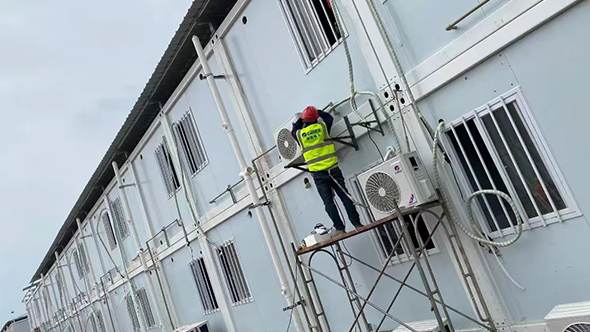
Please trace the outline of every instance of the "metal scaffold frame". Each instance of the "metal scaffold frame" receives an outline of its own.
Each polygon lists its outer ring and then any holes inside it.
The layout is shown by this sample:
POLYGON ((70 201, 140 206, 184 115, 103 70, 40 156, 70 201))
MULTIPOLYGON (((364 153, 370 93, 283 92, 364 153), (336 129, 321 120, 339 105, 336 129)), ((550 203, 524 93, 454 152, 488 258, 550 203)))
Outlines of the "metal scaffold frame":
MULTIPOLYGON (((312 293, 319 294, 313 275, 318 275, 345 290, 347 293, 354 319, 348 331, 371 331, 379 331, 386 318, 390 319, 403 326, 413 332, 417 332, 414 328, 392 314, 390 312, 404 287, 426 297, 429 301, 440 331, 455 331, 449 312, 455 313, 489 331, 497 331, 491 317, 469 263, 466 259, 461 260, 463 246, 458 238, 452 223, 446 224, 443 220, 445 216, 444 212, 438 215, 429 209, 440 205, 437 201, 400 212, 398 208, 392 216, 375 222, 341 236, 307 248, 297 250, 292 243, 292 249, 295 256, 298 272, 304 283, 303 290, 307 299, 313 298, 312 293), (461 274, 468 288, 469 295, 479 319, 472 317, 445 303, 440 290, 426 251, 426 245, 431 241, 434 234, 440 225, 450 242, 454 259, 459 263, 461 274), (380 269, 373 266, 347 252, 343 251, 340 242, 348 238, 356 236, 392 222, 397 222, 401 233, 387 258, 380 269), (379 273, 368 293, 365 297, 361 296, 356 289, 348 265, 342 263, 345 257, 379 273), (414 260, 411 266, 402 279, 397 278, 385 272, 401 244, 410 249, 410 253, 414 260), (400 284, 387 307, 383 309, 370 300, 383 276, 400 284), (425 241, 420 236, 416 236, 418 243, 417 249, 414 245, 406 222, 399 222, 409 216, 416 235, 418 233, 418 221, 425 213, 436 218, 436 222, 425 241), (339 271, 341 282, 311 266, 312 260, 316 254, 321 252, 327 254, 333 259, 339 271), (383 314, 382 318, 375 328, 366 320, 365 311, 367 305, 383 314), (415 267, 418 271, 423 285, 424 291, 408 284, 407 281, 415 267), (304 274, 305 270, 312 272, 309 278, 305 278, 304 274), (310 254, 306 264, 303 259, 305 254, 310 254), (329 247, 333 247, 333 253, 325 249, 329 247)), ((317 296, 316 303, 310 303, 317 322, 322 318, 323 325, 318 325, 318 332, 332 332, 319 296, 317 296)))

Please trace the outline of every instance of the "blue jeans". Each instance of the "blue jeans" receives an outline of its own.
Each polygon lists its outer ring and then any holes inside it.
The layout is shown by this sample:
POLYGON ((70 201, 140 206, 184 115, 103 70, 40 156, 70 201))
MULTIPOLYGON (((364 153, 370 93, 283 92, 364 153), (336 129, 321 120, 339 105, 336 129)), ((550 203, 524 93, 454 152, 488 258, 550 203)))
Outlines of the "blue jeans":
POLYGON ((318 192, 323 201, 326 211, 333 223, 334 228, 341 230, 345 230, 345 226, 340 216, 334 200, 334 191, 338 195, 344 206, 350 221, 354 226, 361 226, 360 218, 353 201, 348 196, 348 191, 346 187, 343 175, 338 166, 329 170, 314 172, 312 174, 318 192), (340 186, 339 186, 333 181, 336 180, 340 186), (346 194, 342 189, 346 190, 346 194))

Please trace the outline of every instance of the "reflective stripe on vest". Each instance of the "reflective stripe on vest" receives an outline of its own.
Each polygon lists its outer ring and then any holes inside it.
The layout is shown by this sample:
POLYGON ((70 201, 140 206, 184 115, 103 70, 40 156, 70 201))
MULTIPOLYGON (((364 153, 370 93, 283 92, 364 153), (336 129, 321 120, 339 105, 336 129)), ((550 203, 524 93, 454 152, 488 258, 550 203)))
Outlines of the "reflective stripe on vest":
POLYGON ((317 122, 319 123, 312 124, 300 130, 298 130, 296 135, 303 153, 304 158, 309 170, 313 172, 325 170, 335 165, 338 161, 336 155, 335 145, 329 140, 330 138, 326 125, 322 122, 317 122))

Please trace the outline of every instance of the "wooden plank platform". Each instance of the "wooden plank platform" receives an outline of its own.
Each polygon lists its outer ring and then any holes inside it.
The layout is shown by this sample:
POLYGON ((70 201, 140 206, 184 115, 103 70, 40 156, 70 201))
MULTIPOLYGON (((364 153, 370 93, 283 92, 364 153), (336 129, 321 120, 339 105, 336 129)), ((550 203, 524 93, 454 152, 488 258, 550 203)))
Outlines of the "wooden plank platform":
MULTIPOLYGON (((338 242, 357 235, 364 233, 388 223, 393 221, 397 219, 396 215, 392 214, 391 216, 384 218, 341 235, 305 248, 297 250, 297 255, 301 255, 321 249, 332 245, 338 242)), ((402 213, 404 216, 412 214, 427 209, 440 205, 439 201, 437 200, 422 205, 413 207, 409 209, 403 210, 402 213)))

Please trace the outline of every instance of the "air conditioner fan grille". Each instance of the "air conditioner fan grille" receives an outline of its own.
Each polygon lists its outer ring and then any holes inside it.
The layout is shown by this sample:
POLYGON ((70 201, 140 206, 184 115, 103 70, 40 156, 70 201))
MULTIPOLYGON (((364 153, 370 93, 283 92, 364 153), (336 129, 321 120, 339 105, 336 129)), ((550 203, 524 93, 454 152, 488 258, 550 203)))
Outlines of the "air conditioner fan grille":
POLYGON ((590 322, 578 322, 580 323, 575 323, 570 325, 564 329, 564 332, 590 332, 590 322))
POLYGON ((376 209, 382 212, 391 212, 395 210, 395 201, 399 206, 400 200, 400 190, 398 185, 394 179, 389 175, 383 172, 375 172, 368 177, 365 186, 365 193, 370 204, 376 209))
POLYGON ((298 149, 298 145, 291 133, 287 128, 283 128, 278 132, 276 142, 279 153, 282 158, 288 160, 294 159, 297 153, 298 149))

